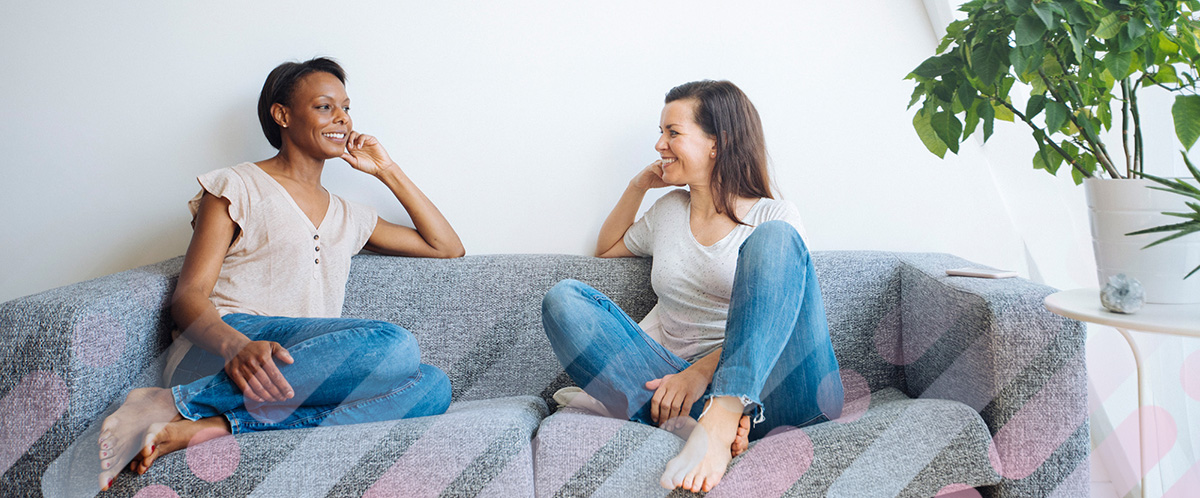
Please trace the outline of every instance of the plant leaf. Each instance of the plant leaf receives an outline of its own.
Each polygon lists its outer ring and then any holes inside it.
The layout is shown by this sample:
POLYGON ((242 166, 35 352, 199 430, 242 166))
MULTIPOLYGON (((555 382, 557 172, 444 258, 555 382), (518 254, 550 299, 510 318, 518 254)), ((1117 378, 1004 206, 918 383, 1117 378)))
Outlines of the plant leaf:
POLYGON ((984 143, 989 139, 994 130, 995 109, 989 100, 980 101, 979 108, 979 116, 983 123, 983 131, 984 143))
POLYGON ((1031 45, 1041 40, 1046 31, 1046 26, 1036 14, 1028 13, 1019 18, 1016 24, 1015 30, 1016 34, 1016 44, 1018 47, 1031 45))
MULTIPOLYGON (((1180 232, 1162 238, 1143 247, 1143 249, 1149 248, 1178 238, 1198 232, 1200 228, 1195 228, 1189 229, 1184 229, 1174 228, 1180 232)), ((1191 225, 1195 225, 1195 222, 1185 222, 1174 226, 1182 225, 1186 226, 1191 225)), ((1165 228, 1164 226, 1159 228, 1165 228)))
POLYGON ((1042 95, 1033 95, 1029 98, 1025 112, 1025 117, 1031 120, 1043 110, 1045 106, 1046 98, 1042 95))
POLYGON ((971 109, 978 93, 976 90, 967 79, 963 79, 956 92, 956 96, 964 109, 971 109))
POLYGON ((1030 8, 1031 4, 1031 0, 1005 0, 1005 5, 1010 12, 1015 15, 1020 15, 1030 8))
POLYGON ((1131 53, 1127 53, 1109 52, 1104 56, 1103 61, 1106 68, 1115 80, 1121 80, 1129 76, 1132 66, 1133 57, 1131 53))
POLYGON ((1200 95, 1178 95, 1172 108, 1172 113, 1174 120, 1176 133, 1185 150, 1190 150, 1200 136, 1200 95))
POLYGON ((935 78, 950 72, 961 64, 951 53, 938 56, 930 57, 920 64, 912 73, 925 78, 935 78))
POLYGON ((1156 30, 1161 31, 1162 27, 1160 22, 1161 8, 1157 1, 1151 1, 1145 3, 1144 7, 1152 25, 1156 30))
POLYGON ((1110 13, 1109 15, 1101 19, 1099 25, 1096 29, 1095 36, 1098 38, 1107 40, 1115 36, 1120 32, 1121 27, 1121 21, 1116 13, 1110 13))
POLYGON ((978 100, 971 106, 966 108, 966 113, 962 138, 964 140, 972 134, 976 129, 980 120, 978 112, 979 103, 983 103, 983 107, 987 107, 986 101, 978 100))
POLYGON ((1060 3, 1064 11, 1064 16, 1070 25, 1080 25, 1086 27, 1090 22, 1088 16, 1081 6, 1075 1, 1060 3))
POLYGON ((1192 174, 1195 179, 1200 183, 1200 169, 1193 165, 1186 153, 1181 153, 1186 166, 1192 174))
POLYGON ((917 112, 913 119, 913 125, 920 139, 930 152, 936 155, 943 159, 948 146, 938 137, 931 124, 932 114, 921 112, 917 112))
POLYGON ((963 125, 953 113, 944 111, 933 114, 931 120, 931 124, 937 135, 948 148, 956 154, 958 153, 960 138, 962 133, 963 125))
MULTIPOLYGON (((1126 24, 1127 33, 1130 38, 1135 40, 1142 37, 1147 32, 1147 28, 1145 24, 1142 20, 1135 17, 1132 17, 1126 24)), ((1158 3, 1152 1, 1147 3, 1158 3)))
POLYGON ((1067 122, 1069 115, 1069 110, 1064 104, 1050 99, 1046 104, 1046 129, 1047 133, 1054 133, 1061 129, 1067 122))
POLYGON ((1052 9, 1053 4, 1046 2, 1032 2, 1031 7, 1032 11, 1037 15, 1044 24, 1047 29, 1054 29, 1054 13, 1052 9))
POLYGON ((1013 112, 1008 108, 1002 105, 995 105, 994 103, 993 107, 995 112, 994 115, 995 119, 999 119, 1003 121, 1014 122, 1015 116, 1013 112))
POLYGON ((971 67, 984 85, 990 87, 997 84, 997 80, 1001 73, 1002 56, 1006 60, 1009 55, 1009 47, 1006 41, 991 40, 987 45, 979 47, 971 52, 970 57, 971 67))

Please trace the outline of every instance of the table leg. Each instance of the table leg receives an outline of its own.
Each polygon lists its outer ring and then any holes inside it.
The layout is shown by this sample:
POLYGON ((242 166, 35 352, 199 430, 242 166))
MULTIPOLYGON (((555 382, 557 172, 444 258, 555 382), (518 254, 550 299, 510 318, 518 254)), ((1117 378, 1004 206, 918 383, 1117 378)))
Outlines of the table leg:
POLYGON ((1128 330, 1120 328, 1115 329, 1128 341, 1135 362, 1138 398, 1135 412, 1138 418, 1139 439, 1138 441, 1139 467, 1136 471, 1139 478, 1138 484, 1141 489, 1141 497, 1145 498, 1146 490, 1145 447, 1147 442, 1146 425, 1141 409, 1144 405, 1144 394, 1143 383, 1144 379, 1141 353, 1136 343, 1128 330))

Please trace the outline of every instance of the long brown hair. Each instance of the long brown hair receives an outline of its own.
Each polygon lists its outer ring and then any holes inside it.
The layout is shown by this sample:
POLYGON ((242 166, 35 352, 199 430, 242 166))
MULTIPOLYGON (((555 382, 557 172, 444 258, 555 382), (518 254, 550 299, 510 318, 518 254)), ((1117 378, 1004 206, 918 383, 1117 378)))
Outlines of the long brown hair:
POLYGON ((767 155, 761 122, 756 109, 745 94, 730 81, 701 80, 682 84, 670 90, 666 95, 665 103, 688 99, 696 100, 694 112, 696 124, 706 133, 716 139, 716 156, 711 178, 711 187, 717 213, 724 214, 738 224, 745 225, 735 212, 735 202, 738 197, 757 198, 772 198, 767 162, 767 155))

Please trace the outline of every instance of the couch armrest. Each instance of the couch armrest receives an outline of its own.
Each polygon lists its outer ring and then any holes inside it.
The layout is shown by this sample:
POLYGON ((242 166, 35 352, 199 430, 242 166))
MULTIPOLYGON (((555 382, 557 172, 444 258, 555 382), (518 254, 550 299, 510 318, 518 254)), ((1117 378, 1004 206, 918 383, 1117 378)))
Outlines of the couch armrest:
POLYGON ((5 441, 0 453, 0 489, 40 490, 39 481, 48 464, 58 456, 110 406, 132 387, 158 384, 161 372, 163 352, 169 343, 173 322, 168 311, 168 299, 174 288, 182 258, 175 259, 47 291, 0 304, 0 426, 0 440, 5 441))
POLYGON ((1056 496, 1086 496, 1089 483, 1088 466, 1089 445, 1085 351, 1086 332, 1082 323, 1052 314, 1043 307, 1043 299, 1057 290, 1022 279, 986 279, 946 276, 945 269, 976 265, 957 257, 939 254, 901 254, 901 335, 897 352, 883 353, 905 366, 906 386, 910 396, 957 400, 979 411, 992 433, 991 462, 1005 480, 991 492, 993 496, 1048 496, 1057 490, 1056 496))

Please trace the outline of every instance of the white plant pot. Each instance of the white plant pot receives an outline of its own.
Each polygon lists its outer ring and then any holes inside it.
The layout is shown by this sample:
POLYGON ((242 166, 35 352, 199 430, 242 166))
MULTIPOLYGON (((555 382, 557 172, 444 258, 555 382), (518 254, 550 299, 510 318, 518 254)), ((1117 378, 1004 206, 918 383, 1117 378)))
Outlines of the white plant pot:
POLYGON ((1200 234, 1193 234, 1147 249, 1143 247, 1173 232, 1168 232, 1131 236, 1124 234, 1144 229, 1183 222, 1183 218, 1163 215, 1162 212, 1187 212, 1186 198, 1177 194, 1146 188, 1156 183, 1143 179, 1106 179, 1092 178, 1084 180, 1100 288, 1106 285, 1109 277, 1122 273, 1139 280, 1145 290, 1147 303, 1166 304, 1189 304, 1200 303, 1200 272, 1185 280, 1183 277, 1200 263, 1200 234))

